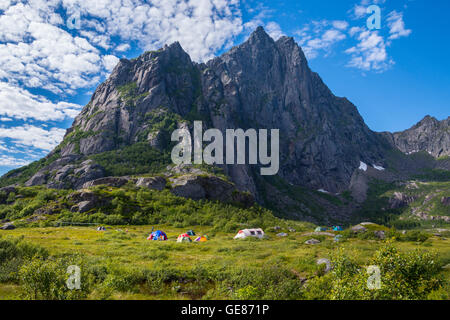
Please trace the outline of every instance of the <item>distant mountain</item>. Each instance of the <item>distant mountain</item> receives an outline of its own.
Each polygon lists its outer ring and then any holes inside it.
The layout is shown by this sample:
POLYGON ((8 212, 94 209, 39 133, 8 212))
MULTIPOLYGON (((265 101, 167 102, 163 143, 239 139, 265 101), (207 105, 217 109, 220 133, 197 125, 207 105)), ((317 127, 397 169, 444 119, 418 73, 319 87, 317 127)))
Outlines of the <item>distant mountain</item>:
MULTIPOLYGON (((345 194, 349 188, 366 184, 368 179, 355 177, 373 172, 377 179, 404 179, 410 171, 401 169, 401 164, 411 162, 404 153, 416 151, 428 151, 435 157, 449 155, 449 119, 439 122, 429 117, 403 133, 375 133, 367 127, 355 106, 345 98, 335 97, 317 74, 312 72, 301 48, 288 36, 275 41, 259 26, 246 42, 203 64, 194 63, 178 42, 156 51, 148 52, 133 60, 122 59, 107 80, 97 88, 90 101, 68 130, 63 142, 44 159, 29 166, 10 172, 0 180, 1 185, 24 183, 29 186, 46 185, 51 188, 80 188, 97 179, 109 176, 136 176, 162 174, 169 176, 174 172, 187 174, 192 171, 170 167, 171 134, 174 129, 183 127, 192 129, 193 120, 202 120, 206 128, 218 128, 223 132, 227 129, 280 129, 280 171, 276 177, 261 177, 257 167, 248 165, 221 166, 222 174, 234 183, 238 190, 250 192, 262 204, 279 211, 281 215, 302 219, 318 219, 328 215, 334 218, 349 217, 355 209, 352 202, 342 206, 333 199, 336 193, 345 194), (370 170, 361 170, 361 164, 368 166, 370 170)), ((412 167, 433 169, 436 165, 434 158, 412 167)), ((212 168, 202 168, 210 173, 212 168)))
POLYGON ((444 120, 439 121, 435 118, 428 115, 426 117, 411 128, 405 131, 388 134, 389 137, 395 146, 403 152, 409 154, 421 151, 425 151, 437 158, 446 156, 450 156, 450 117, 444 120))

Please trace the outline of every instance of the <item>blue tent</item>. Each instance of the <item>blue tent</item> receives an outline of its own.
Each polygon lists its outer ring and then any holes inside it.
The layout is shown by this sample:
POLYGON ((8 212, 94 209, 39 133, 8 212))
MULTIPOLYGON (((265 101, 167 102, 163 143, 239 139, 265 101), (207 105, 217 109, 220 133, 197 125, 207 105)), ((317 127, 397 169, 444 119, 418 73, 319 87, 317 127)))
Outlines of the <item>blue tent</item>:
POLYGON ((343 231, 343 228, 339 226, 335 226, 334 228, 333 226, 333 231, 343 231))
POLYGON ((148 238, 146 239, 149 240, 158 240, 163 241, 168 240, 168 238, 166 234, 162 231, 158 230, 153 232, 152 232, 148 238))

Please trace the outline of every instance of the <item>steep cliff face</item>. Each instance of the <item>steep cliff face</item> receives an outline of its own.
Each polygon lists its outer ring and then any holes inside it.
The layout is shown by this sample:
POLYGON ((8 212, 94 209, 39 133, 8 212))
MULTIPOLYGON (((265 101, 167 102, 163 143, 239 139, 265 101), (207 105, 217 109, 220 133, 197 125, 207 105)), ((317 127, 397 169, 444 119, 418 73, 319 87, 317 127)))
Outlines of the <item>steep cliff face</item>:
MULTIPOLYGON (((118 149, 140 142, 145 142, 159 149, 167 147, 170 141, 169 125, 173 129, 193 120, 203 120, 205 125, 223 130, 240 128, 269 129, 280 129, 280 176, 291 184, 337 192, 346 189, 353 173, 361 161, 383 165, 383 145, 380 138, 367 127, 353 104, 346 99, 334 96, 317 74, 311 71, 302 50, 291 38, 283 37, 276 42, 266 34, 262 28, 258 28, 245 43, 204 64, 194 63, 177 42, 160 50, 146 53, 134 60, 121 60, 107 81, 98 87, 89 103, 75 120, 64 141, 57 150, 61 158, 73 157, 82 158, 118 149)), ((255 194, 257 190, 252 167, 244 165, 226 166, 225 171, 241 190, 247 190, 255 194)), ((38 179, 32 179, 29 184, 46 182, 41 173, 38 179)), ((66 185, 58 183, 52 186, 66 185)))
POLYGON ((434 157, 437 158, 446 156, 450 156, 450 117, 439 122, 435 117, 427 116, 411 128, 405 131, 388 134, 389 138, 395 146, 403 152, 409 154, 421 151, 426 151, 434 157))
POLYGON ((205 100, 210 110, 213 125, 220 129, 240 127, 273 128, 280 129, 280 176, 295 185, 305 185, 317 189, 321 188, 334 192, 342 191, 347 187, 353 172, 359 165, 360 161, 383 165, 383 143, 364 123, 355 106, 346 99, 334 96, 316 73, 312 72, 301 49, 292 38, 282 37, 276 42, 267 35, 262 28, 258 28, 245 43, 216 58, 209 62, 203 72, 203 84, 205 100))
MULTIPOLYGON (((295 187, 338 193, 348 189, 351 181, 360 170, 361 161, 371 168, 388 167, 386 155, 397 147, 404 152, 427 150, 436 157, 449 154, 449 118, 440 123, 432 118, 427 118, 413 128, 402 133, 376 134, 368 128, 354 105, 346 99, 334 96, 318 75, 310 70, 305 55, 292 38, 284 37, 275 42, 260 26, 244 43, 205 63, 194 63, 177 42, 157 51, 147 52, 133 60, 122 59, 107 80, 97 88, 89 103, 75 120, 61 144, 44 159, 28 167, 11 172, 4 177, 2 183, 22 181, 27 185, 46 185, 53 188, 80 188, 87 182, 107 176, 139 175, 165 172, 170 164, 171 134, 174 129, 182 127, 192 128, 193 120, 202 120, 205 128, 219 128, 223 133, 227 129, 280 129, 280 168, 278 176, 269 183, 260 177, 258 167, 247 165, 228 165, 221 168, 239 190, 251 192, 262 204, 269 198, 285 199, 283 203, 292 203, 290 211, 299 212, 299 217, 310 213, 299 196, 301 191, 289 189, 295 187)), ((370 169, 378 175, 384 174, 380 170, 370 169)))

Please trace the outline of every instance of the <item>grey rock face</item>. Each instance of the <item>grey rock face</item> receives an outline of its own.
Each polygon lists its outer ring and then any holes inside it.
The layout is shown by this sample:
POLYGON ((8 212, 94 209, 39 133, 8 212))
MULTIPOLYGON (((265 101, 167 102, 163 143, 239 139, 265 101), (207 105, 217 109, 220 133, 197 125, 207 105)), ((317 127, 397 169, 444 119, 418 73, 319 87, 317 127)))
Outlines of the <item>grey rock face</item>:
POLYGON ((357 225, 355 226, 354 226, 351 228, 352 232, 357 233, 362 233, 367 231, 367 227, 366 229, 365 227, 361 225, 357 225))
POLYGON ((15 194, 17 191, 17 189, 16 188, 12 186, 8 186, 0 189, 0 204, 6 204, 7 201, 10 194, 13 193, 15 194))
POLYGON ((415 200, 415 198, 411 196, 408 196, 400 192, 395 192, 393 197, 390 199, 389 200, 389 204, 391 209, 396 209, 408 206, 411 203, 415 200))
POLYGON ((249 206, 253 205, 254 201, 253 197, 249 194, 244 194, 238 191, 233 184, 214 176, 185 175, 180 177, 170 178, 171 184, 171 192, 176 195, 181 197, 190 198, 196 200, 205 199, 226 202, 236 202, 245 206, 249 206))
MULTIPOLYGON (((280 129, 281 168, 279 174, 291 184, 322 188, 334 192, 346 189, 353 173, 361 160, 371 163, 382 163, 383 148, 380 143, 380 138, 365 125, 355 106, 346 99, 334 96, 317 74, 310 70, 304 54, 292 38, 283 37, 277 41, 270 38, 262 28, 258 28, 245 43, 204 64, 195 64, 177 42, 158 51, 146 53, 131 61, 122 58, 107 81, 97 88, 90 102, 76 119, 66 137, 79 131, 84 132, 87 136, 80 139, 79 150, 82 157, 120 148, 138 141, 143 134, 149 145, 160 148, 160 134, 157 130, 146 134, 148 115, 163 107, 183 118, 193 112, 200 114, 205 126, 217 128, 223 132, 227 129, 280 129)), ((252 171, 257 168, 246 165, 236 165, 223 168, 238 189, 258 194, 252 171)), ((76 150, 69 142, 64 148, 63 154, 75 156, 76 150)), ((33 184, 45 183, 44 176, 33 178, 33 184)))
POLYGON ((288 235, 289 234, 282 232, 284 233, 280 233, 275 236, 279 237, 287 237, 288 235))
POLYGON ((305 244, 312 245, 319 244, 320 242, 319 240, 315 239, 312 239, 305 241, 305 244))
POLYGON ((450 156, 450 117, 444 120, 439 121, 435 118, 427 115, 424 119, 411 128, 402 132, 393 133, 391 136, 392 141, 399 149, 405 153, 413 153, 421 151, 426 151, 436 158, 446 156, 450 156))
POLYGON ((94 201, 82 201, 72 208, 72 209, 77 211, 81 213, 84 213, 94 208, 95 208, 96 205, 94 201))
POLYGON ((120 177, 104 177, 106 178, 102 178, 87 182, 83 185, 83 189, 85 189, 100 185, 104 185, 112 187, 121 187, 126 184, 130 181, 128 178, 120 177))
POLYGON ((164 189, 166 185, 166 179, 165 179, 161 177, 152 177, 148 178, 139 178, 136 183, 136 186, 140 187, 144 187, 149 189, 160 190, 160 191, 164 189))
POLYGON ((1 230, 12 230, 16 228, 14 225, 15 224, 9 223, 4 224, 2 227, 0 227, 1 230))
POLYGON ((355 170, 353 174, 351 179, 349 188, 351 192, 352 196, 358 203, 362 203, 366 200, 367 196, 368 186, 368 179, 367 175, 359 170, 355 170))
POLYGON ((25 183, 25 186, 29 187, 38 185, 42 185, 46 183, 48 175, 46 173, 42 172, 39 172, 37 173, 25 183))
POLYGON ((10 193, 16 193, 17 191, 16 187, 12 186, 7 186, 9 187, 0 188, 0 192, 4 193, 7 197, 10 193))
POLYGON ((206 199, 206 192, 197 177, 193 176, 185 176, 175 179, 171 180, 172 184, 172 189, 171 191, 174 195, 186 198, 197 200, 206 199))
POLYGON ((385 232, 383 231, 374 231, 374 233, 377 238, 382 240, 385 239, 386 235, 385 237, 385 232))

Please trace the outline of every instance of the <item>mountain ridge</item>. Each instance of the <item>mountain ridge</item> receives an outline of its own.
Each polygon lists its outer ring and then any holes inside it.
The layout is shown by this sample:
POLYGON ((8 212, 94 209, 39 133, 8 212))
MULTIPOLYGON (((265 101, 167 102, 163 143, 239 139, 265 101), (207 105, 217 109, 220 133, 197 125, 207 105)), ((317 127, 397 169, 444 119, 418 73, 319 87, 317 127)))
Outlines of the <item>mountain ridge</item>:
MULTIPOLYGON (((310 192, 320 189, 332 194, 344 193, 352 186, 367 184, 368 177, 387 180, 404 179, 418 168, 434 169, 437 165, 433 159, 427 159, 418 167, 404 154, 417 147, 419 151, 427 151, 432 155, 448 155, 448 122, 444 123, 442 133, 433 134, 433 130, 441 126, 430 118, 401 133, 377 133, 369 129, 357 109, 348 99, 335 96, 318 75, 310 69, 303 51, 292 38, 282 37, 275 41, 259 26, 244 43, 205 63, 194 63, 178 42, 144 54, 134 59, 121 59, 107 80, 96 89, 89 103, 75 119, 60 145, 36 165, 36 170, 21 169, 9 173, 2 178, 3 183, 21 181, 29 186, 46 185, 51 188, 82 188, 85 183, 107 176, 157 174, 167 171, 171 131, 182 127, 192 129, 193 120, 202 120, 207 128, 227 129, 248 128, 280 129, 280 170, 277 183, 258 176, 256 167, 247 165, 221 166, 222 171, 235 185, 239 191, 251 192, 261 204, 270 205, 277 196, 292 204, 288 210, 297 218, 312 214, 298 197, 298 190, 289 196, 291 186, 307 188, 310 196, 322 202, 319 196, 310 192), (396 154, 396 163, 389 160, 395 150, 401 150, 403 154, 396 154), (367 172, 360 169, 361 161, 372 168, 367 172), (414 164, 403 168, 398 163, 409 161, 414 164), (387 168, 386 173, 374 168, 387 168), (420 139, 414 137, 418 132, 422 134, 420 139), (285 188, 280 191, 280 180, 285 188)), ((355 209, 351 206, 344 209, 346 216, 355 209)))

